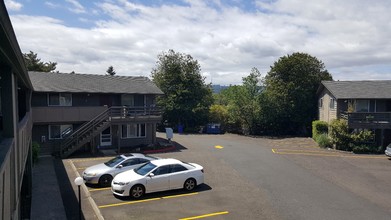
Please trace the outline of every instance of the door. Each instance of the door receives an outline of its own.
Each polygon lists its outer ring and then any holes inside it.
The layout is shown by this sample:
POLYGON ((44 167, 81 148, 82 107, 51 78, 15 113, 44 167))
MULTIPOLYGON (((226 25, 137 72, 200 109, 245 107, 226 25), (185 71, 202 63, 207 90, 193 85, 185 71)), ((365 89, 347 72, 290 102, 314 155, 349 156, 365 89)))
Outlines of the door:
POLYGON ((111 127, 109 127, 103 131, 102 132, 100 136, 100 146, 111 146, 112 142, 112 140, 111 127))
POLYGON ((167 165, 159 167, 152 172, 155 175, 151 177, 147 177, 147 186, 146 188, 147 192, 153 192, 167 190, 169 189, 169 182, 170 176, 169 169, 169 165, 167 165))

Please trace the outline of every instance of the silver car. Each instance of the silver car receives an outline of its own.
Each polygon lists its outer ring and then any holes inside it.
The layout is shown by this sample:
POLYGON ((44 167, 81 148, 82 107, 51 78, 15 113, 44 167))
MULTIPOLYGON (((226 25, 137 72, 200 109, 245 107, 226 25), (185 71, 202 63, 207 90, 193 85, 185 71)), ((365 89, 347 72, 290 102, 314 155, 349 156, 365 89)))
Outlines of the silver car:
POLYGON ((118 174, 125 171, 137 168, 146 163, 153 160, 159 159, 159 158, 146 155, 138 153, 133 153, 131 154, 126 154, 120 155, 104 163, 98 164, 87 168, 83 173, 83 179, 88 183, 94 184, 98 184, 103 187, 110 186, 113 178, 118 174))
POLYGON ((391 144, 389 144, 386 149, 385 151, 385 155, 389 157, 391 157, 391 144))

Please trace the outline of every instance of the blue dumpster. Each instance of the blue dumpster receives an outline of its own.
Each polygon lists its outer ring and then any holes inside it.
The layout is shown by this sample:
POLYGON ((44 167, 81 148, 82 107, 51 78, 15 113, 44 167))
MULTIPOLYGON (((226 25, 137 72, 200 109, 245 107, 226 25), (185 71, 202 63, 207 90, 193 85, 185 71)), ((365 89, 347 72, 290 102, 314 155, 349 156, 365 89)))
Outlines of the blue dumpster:
POLYGON ((211 134, 220 134, 221 132, 220 126, 221 126, 220 124, 216 123, 209 123, 208 125, 207 123, 206 133, 211 134))
POLYGON ((183 125, 179 124, 178 127, 178 133, 181 134, 183 133, 184 127, 183 125))

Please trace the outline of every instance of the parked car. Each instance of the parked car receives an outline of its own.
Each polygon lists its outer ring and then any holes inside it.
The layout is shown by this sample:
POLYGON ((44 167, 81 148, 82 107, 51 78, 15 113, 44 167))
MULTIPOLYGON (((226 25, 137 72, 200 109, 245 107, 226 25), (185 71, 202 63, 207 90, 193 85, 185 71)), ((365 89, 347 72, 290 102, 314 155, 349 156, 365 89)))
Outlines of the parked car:
POLYGON ((192 190, 197 186, 204 183, 204 172, 203 167, 195 163, 188 163, 173 159, 162 159, 149 162, 142 166, 133 170, 130 170, 117 175, 113 180, 111 186, 113 194, 120 196, 130 196, 133 198, 137 199, 141 197, 146 193, 176 189, 180 189, 182 188, 188 191, 192 190))
POLYGON ((155 160, 159 158, 146 155, 139 153, 133 153, 131 154, 126 154, 120 155, 104 163, 98 164, 87 168, 83 173, 83 179, 88 183, 94 184, 98 184, 103 187, 107 187, 110 186, 112 179, 118 174, 122 172, 127 171, 139 167, 144 164, 151 161, 155 160))
POLYGON ((391 144, 390 144, 386 147, 385 154, 386 156, 391 157, 391 144))

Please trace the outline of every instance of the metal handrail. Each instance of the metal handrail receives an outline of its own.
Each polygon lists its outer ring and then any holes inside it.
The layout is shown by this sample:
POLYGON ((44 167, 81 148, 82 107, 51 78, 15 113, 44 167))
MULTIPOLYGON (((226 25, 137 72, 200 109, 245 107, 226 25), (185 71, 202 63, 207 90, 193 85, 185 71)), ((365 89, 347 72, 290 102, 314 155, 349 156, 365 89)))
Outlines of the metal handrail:
POLYGON ((156 107, 150 107, 138 106, 134 107, 122 106, 114 106, 107 109, 98 115, 88 122, 85 123, 77 129, 67 136, 67 138, 62 141, 60 145, 60 155, 62 158, 63 151, 69 148, 75 141, 77 146, 81 138, 87 133, 92 131, 96 126, 101 124, 105 121, 109 121, 113 118, 117 118, 118 117, 122 119, 125 118, 130 118, 140 116, 153 116, 151 115, 160 116, 162 111, 156 107))

